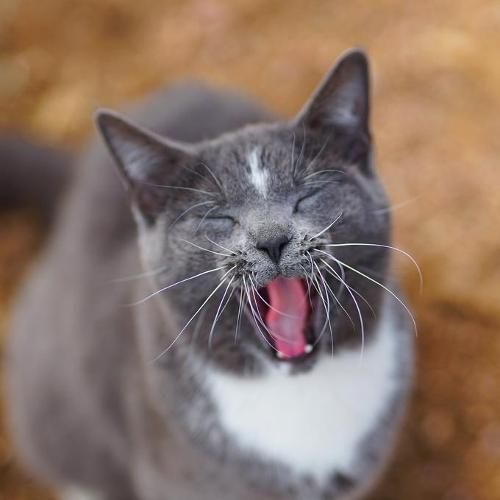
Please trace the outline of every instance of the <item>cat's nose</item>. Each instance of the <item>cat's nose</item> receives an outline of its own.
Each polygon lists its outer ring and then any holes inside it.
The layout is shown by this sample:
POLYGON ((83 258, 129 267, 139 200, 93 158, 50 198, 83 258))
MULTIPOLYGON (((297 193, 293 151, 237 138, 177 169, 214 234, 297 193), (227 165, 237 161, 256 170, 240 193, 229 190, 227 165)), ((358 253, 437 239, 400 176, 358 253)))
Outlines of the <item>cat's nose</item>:
POLYGON ((278 264, 283 250, 285 246, 290 242, 290 238, 284 235, 281 235, 273 237, 264 239, 257 242, 256 247, 257 249, 267 253, 270 258, 274 263, 278 264))

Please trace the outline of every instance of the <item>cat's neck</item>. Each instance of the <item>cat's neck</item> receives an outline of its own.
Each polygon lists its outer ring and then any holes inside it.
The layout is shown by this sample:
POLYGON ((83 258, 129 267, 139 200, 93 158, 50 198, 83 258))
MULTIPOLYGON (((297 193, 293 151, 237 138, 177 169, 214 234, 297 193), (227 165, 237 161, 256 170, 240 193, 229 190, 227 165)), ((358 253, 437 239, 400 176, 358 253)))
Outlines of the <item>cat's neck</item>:
POLYGON ((348 349, 342 350, 333 356, 323 355, 310 371, 291 375, 275 364, 270 364, 262 375, 250 378, 242 378, 216 370, 209 371, 204 379, 204 385, 212 400, 221 426, 243 451, 256 454, 264 459, 284 464, 300 475, 309 475, 324 483, 332 470, 348 471, 356 461, 363 440, 382 418, 398 388, 398 325, 387 308, 377 326, 377 330, 372 340, 363 351, 348 349))
POLYGON ((243 375, 224 370, 213 363, 201 360, 194 351, 179 349, 163 363, 151 364, 151 355, 166 343, 161 315, 153 322, 154 312, 141 308, 146 321, 138 322, 144 336, 150 336, 147 370, 156 395, 154 399, 167 424, 180 427, 213 456, 226 463, 229 457, 237 470, 245 471, 248 465, 259 467, 274 467, 288 472, 276 474, 276 481, 286 477, 284 487, 309 476, 320 489, 331 480, 332 474, 341 473, 351 477, 359 475, 363 462, 371 451, 365 449, 365 444, 378 432, 395 432, 398 426, 392 423, 390 431, 384 422, 392 410, 394 402, 408 382, 409 377, 401 366, 406 360, 403 354, 410 336, 404 323, 400 321, 394 307, 386 303, 363 352, 347 347, 338 350, 334 355, 322 354, 310 371, 295 373, 269 361, 263 370, 243 375))

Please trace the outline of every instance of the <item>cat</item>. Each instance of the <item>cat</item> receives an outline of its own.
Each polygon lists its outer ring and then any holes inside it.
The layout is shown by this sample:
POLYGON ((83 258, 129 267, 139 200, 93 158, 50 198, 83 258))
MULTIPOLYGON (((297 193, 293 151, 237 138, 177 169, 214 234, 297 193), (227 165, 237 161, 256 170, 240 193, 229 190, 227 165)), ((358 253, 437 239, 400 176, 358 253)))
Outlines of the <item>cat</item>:
POLYGON ((128 118, 109 110, 98 110, 95 120, 102 139, 94 142, 73 168, 44 251, 15 304, 7 354, 8 406, 10 426, 21 461, 65 500, 310 500, 362 498, 372 490, 391 456, 411 387, 413 372, 413 328, 390 268, 391 230, 389 202, 375 171, 369 122, 369 68, 366 53, 355 48, 342 56, 295 118, 282 120, 243 95, 190 83, 169 88, 129 111, 128 118))

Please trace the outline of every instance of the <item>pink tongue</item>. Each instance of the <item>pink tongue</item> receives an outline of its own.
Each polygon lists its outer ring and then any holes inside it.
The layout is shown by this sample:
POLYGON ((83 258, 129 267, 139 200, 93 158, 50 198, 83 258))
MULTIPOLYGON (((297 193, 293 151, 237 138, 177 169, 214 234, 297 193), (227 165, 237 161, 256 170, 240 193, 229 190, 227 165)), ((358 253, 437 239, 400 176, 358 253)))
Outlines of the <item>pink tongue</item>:
POLYGON ((266 324, 270 332, 280 357, 287 358, 291 358, 303 355, 306 351, 305 329, 308 313, 308 303, 304 287, 300 279, 294 278, 289 279, 285 278, 278 278, 267 284, 267 290, 271 307, 267 310, 266 317, 266 324))

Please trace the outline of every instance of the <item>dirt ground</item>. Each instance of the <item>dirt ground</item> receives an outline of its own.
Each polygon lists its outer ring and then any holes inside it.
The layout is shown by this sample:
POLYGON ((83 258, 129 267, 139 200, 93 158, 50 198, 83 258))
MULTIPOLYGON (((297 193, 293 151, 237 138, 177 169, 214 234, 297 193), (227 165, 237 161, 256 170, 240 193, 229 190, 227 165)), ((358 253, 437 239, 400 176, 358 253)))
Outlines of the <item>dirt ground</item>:
MULTIPOLYGON (((356 44, 365 47, 373 58, 374 100, 373 128, 377 142, 379 168, 395 205, 396 243, 413 254, 422 267, 425 283, 423 295, 419 295, 416 274, 407 262, 396 262, 418 319, 418 381, 408 420, 392 466, 373 500, 500 500, 500 335, 500 117, 500 3, 493 1, 452 0, 409 2, 382 0, 375 2, 240 0, 133 1, 109 0, 0 0, 0 127, 21 130, 53 144, 78 147, 91 130, 91 112, 99 105, 114 106, 182 77, 195 76, 218 84, 241 87, 287 116, 295 112, 341 51, 356 44)), ((40 232, 28 213, 0 214, 0 326, 4 332, 9 300, 38 245, 40 232)), ((44 500, 52 497, 37 486, 16 466, 5 431, 0 434, 0 500, 44 500)))

